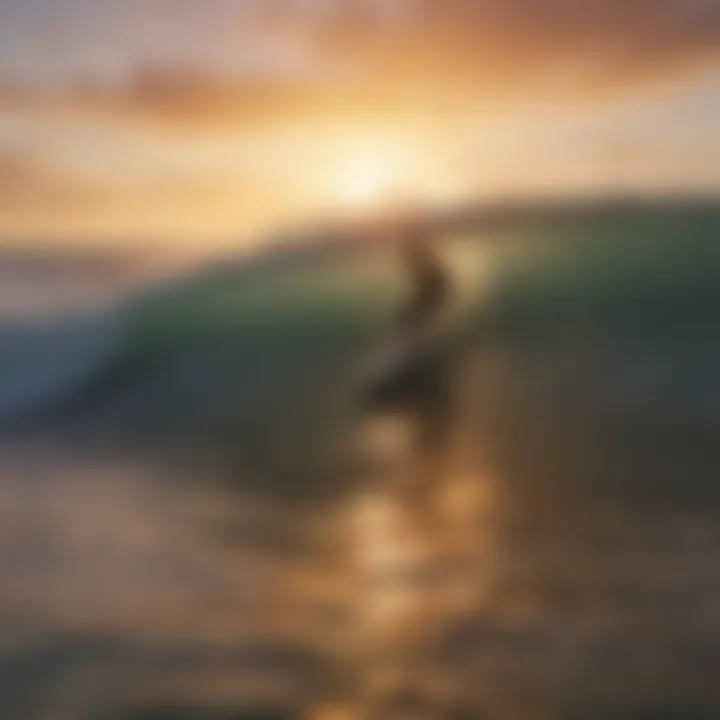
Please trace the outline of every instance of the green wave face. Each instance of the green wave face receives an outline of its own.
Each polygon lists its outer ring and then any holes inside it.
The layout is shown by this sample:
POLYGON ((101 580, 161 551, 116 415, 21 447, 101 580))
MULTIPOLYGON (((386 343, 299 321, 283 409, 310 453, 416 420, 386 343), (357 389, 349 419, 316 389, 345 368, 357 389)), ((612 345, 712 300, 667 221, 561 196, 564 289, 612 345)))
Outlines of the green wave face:
MULTIPOLYGON (((328 244, 266 256, 260 260, 226 264, 185 281, 156 290, 137 303, 129 313, 132 330, 129 351, 134 377, 118 401, 124 412, 113 414, 140 436, 231 455, 264 485, 289 489, 326 488, 337 483, 337 466, 357 417, 352 388, 358 370, 382 340, 387 320, 404 292, 400 273, 387 253, 328 244)), ((720 309, 720 209, 713 204, 689 207, 572 208, 526 216, 506 230, 487 232, 480 223, 448 238, 447 259, 464 282, 465 314, 458 332, 467 342, 468 352, 501 358, 510 376, 529 422, 546 423, 563 397, 574 397, 587 417, 602 415, 611 397, 616 397, 615 415, 626 417, 638 403, 653 413, 648 395, 659 397, 662 414, 697 413, 700 390, 717 386, 716 373, 709 371, 719 344, 715 319, 720 309)), ((614 415, 605 421, 621 425, 614 415)))

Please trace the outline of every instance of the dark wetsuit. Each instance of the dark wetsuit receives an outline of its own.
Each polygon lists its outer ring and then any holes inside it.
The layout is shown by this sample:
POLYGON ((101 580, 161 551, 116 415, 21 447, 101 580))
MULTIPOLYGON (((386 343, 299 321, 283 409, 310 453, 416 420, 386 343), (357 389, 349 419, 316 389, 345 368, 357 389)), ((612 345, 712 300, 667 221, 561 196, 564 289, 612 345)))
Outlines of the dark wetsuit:
POLYGON ((406 342, 412 343, 421 339, 424 331, 431 328, 434 322, 446 306, 450 295, 450 285, 444 270, 425 237, 412 237, 405 250, 405 261, 411 277, 413 289, 409 300, 397 317, 397 329, 399 337, 406 342))
POLYGON ((393 338, 406 357, 393 371, 382 377, 368 389, 366 399, 371 409, 377 412, 400 410, 409 410, 413 412, 428 405, 435 405, 444 393, 446 382, 445 359, 429 333, 448 303, 451 293, 450 282, 432 246, 433 236, 429 228, 410 228, 402 239, 402 261, 410 276, 411 286, 410 296, 396 316, 393 325, 393 338))

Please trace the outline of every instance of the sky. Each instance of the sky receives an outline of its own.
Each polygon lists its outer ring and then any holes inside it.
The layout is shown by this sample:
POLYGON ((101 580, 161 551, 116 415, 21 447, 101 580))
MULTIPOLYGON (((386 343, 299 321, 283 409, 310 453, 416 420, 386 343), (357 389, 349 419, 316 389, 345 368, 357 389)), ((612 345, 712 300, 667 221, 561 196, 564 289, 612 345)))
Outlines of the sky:
POLYGON ((394 194, 437 202, 468 198, 621 192, 720 192, 720 0, 0 0, 0 236, 5 242, 162 243, 196 246, 233 242, 324 213, 351 210, 394 194))

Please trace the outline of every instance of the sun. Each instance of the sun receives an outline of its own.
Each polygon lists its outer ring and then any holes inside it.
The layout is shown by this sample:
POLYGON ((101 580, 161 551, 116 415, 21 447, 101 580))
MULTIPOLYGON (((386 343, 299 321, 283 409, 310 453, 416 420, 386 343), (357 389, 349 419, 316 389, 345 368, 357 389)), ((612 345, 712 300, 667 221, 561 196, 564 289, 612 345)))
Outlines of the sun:
POLYGON ((333 137, 327 139, 322 154, 324 161, 315 162, 322 180, 318 185, 327 200, 343 213, 369 215, 393 211, 408 205, 428 205, 444 203, 455 195, 454 173, 449 172, 442 159, 442 152, 436 151, 433 143, 408 133, 393 135, 384 132, 371 135, 353 134, 349 132, 333 143, 333 137))
POLYGON ((357 211, 365 211, 382 206, 392 201, 400 192, 402 185, 398 174, 387 162, 379 161, 373 161, 369 160, 353 163, 346 167, 338 183, 337 190, 339 202, 347 209, 357 211))

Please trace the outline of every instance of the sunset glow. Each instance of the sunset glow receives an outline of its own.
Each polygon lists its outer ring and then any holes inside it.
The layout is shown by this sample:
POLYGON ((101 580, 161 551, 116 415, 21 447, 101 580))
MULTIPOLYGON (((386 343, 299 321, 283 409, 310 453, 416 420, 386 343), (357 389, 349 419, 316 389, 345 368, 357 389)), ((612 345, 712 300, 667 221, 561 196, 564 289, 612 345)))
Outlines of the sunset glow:
POLYGON ((384 199, 396 192, 396 178, 389 168, 381 163, 375 164, 368 161, 363 164, 348 167, 343 185, 340 190, 340 196, 341 203, 354 210, 362 210, 383 202, 384 199))
POLYGON ((571 14, 562 0, 483 3, 482 14, 468 0, 311 3, 289 0, 271 4, 246 0, 171 3, 163 1, 11 0, 0 7, 0 235, 15 242, 116 242, 214 245, 262 235, 277 226, 340 211, 356 212, 407 196, 429 201, 583 192, 719 191, 720 187, 720 83, 717 72, 720 20, 716 3, 659 0, 654 7, 615 0, 584 4, 571 14))

